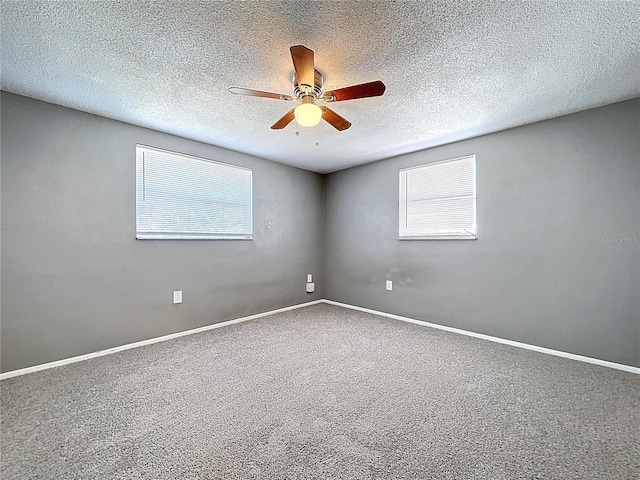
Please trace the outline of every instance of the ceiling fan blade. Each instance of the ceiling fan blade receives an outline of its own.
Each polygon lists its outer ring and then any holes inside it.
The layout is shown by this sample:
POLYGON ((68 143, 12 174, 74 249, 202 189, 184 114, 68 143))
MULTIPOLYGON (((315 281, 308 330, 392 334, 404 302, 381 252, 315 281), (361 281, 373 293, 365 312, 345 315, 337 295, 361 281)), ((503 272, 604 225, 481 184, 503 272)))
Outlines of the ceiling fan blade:
POLYGON ((386 87, 382 81, 375 81, 347 87, 346 87, 331 91, 325 92, 322 99, 326 101, 338 101, 362 98, 378 96, 382 95, 385 91, 386 87))
POLYGON ((294 113, 294 109, 292 109, 288 112, 271 126, 271 129, 282 129, 288 125, 295 117, 294 113))
POLYGON ((338 130, 341 131, 348 129, 352 124, 344 118, 337 114, 333 111, 327 107, 322 106, 322 118, 329 123, 338 130))
POLYGON ((260 97, 277 99, 284 100, 293 100, 292 96, 281 94, 261 91, 249 89, 238 87, 231 87, 227 90, 234 94, 240 95, 260 97))
POLYGON ((296 80, 299 85, 307 85, 313 89, 314 85, 314 79, 315 75, 314 68, 314 52, 306 47, 300 45, 290 47, 290 50, 296 75, 296 80))

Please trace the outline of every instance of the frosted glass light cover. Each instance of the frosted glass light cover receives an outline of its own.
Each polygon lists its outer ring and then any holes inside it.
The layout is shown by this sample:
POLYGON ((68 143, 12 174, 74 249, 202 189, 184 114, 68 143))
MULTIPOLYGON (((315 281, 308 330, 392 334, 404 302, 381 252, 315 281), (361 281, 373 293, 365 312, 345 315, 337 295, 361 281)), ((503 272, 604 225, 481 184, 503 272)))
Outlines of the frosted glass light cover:
POLYGON ((322 110, 316 105, 312 103, 304 103, 295 108, 294 113, 295 118, 298 124, 302 126, 309 127, 317 125, 319 123, 322 116, 322 110))

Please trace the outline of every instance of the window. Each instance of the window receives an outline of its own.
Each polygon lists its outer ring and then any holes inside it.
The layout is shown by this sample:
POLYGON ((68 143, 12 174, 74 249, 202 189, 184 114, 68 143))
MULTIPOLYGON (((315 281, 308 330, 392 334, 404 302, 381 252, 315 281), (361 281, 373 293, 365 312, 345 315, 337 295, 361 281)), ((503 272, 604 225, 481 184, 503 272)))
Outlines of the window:
POLYGON ((475 155, 469 155, 461 158, 418 166, 400 170, 399 239, 476 239, 476 200, 475 155))
POLYGON ((138 145, 136 149, 136 239, 251 239, 253 230, 252 207, 252 170, 181 154, 138 145))

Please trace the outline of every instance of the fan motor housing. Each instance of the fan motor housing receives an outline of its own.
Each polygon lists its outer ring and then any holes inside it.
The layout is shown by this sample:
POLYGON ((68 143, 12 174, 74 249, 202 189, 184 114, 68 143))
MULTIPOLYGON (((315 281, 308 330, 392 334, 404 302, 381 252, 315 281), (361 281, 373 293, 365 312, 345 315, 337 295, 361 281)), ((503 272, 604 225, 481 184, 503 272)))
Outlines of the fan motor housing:
POLYGON ((314 69, 314 85, 312 86, 302 85, 298 84, 295 73, 293 79, 293 89, 294 95, 298 98, 305 96, 310 94, 317 98, 322 95, 323 79, 323 75, 316 69, 314 69))

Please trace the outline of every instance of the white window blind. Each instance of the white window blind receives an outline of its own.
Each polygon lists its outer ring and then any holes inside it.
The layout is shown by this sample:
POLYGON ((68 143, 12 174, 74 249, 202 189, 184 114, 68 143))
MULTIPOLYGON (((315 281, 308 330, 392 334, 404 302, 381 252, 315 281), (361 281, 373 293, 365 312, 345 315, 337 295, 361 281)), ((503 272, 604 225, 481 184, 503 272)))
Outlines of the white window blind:
POLYGON ((136 151, 136 239, 251 239, 253 230, 252 207, 252 170, 181 154, 138 145, 136 151))
POLYGON ((400 170, 399 235, 400 239, 475 239, 477 234, 476 221, 476 181, 475 154, 451 160, 423 165, 400 170))

